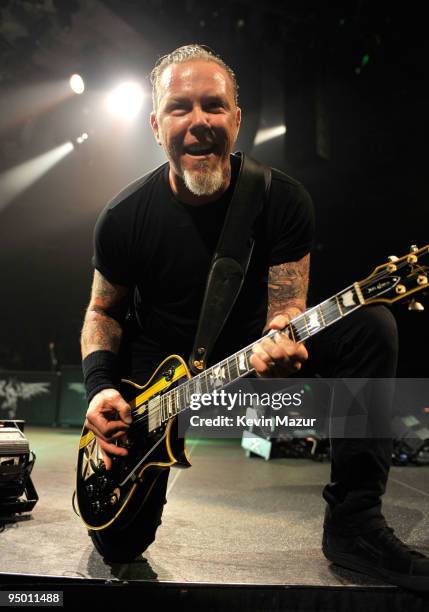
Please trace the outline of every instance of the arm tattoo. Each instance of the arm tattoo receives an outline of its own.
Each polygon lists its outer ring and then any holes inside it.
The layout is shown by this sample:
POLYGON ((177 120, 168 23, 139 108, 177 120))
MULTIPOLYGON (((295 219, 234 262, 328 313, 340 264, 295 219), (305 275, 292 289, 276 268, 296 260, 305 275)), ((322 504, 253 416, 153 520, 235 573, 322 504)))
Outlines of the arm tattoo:
POLYGON ((90 303, 86 313, 81 335, 81 346, 83 359, 89 354, 97 350, 109 350, 115 353, 119 351, 120 342, 122 337, 122 326, 114 314, 124 309, 126 305, 128 294, 128 288, 123 286, 112 284, 108 281, 96 270, 95 270, 90 303))
POLYGON ((309 277, 310 254, 307 254, 300 260, 296 262, 290 262, 271 267, 269 271, 268 290, 268 307, 267 322, 270 322, 274 316, 284 313, 289 310, 294 317, 305 311, 309 277))

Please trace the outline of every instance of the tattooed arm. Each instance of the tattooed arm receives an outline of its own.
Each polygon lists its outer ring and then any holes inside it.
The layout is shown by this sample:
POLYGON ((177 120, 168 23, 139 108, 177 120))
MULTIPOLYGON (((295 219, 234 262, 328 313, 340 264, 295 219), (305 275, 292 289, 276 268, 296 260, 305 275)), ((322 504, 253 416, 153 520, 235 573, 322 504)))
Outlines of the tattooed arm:
POLYGON ((269 271, 268 290, 268 308, 266 330, 270 327, 269 325, 273 318, 281 314, 286 314, 291 319, 297 316, 305 311, 309 279, 310 254, 308 254, 298 261, 285 263, 271 267, 269 271))
MULTIPOLYGON (((265 330, 272 329, 283 330, 290 320, 305 311, 309 277, 310 254, 306 254, 301 260, 273 266, 269 269, 268 292, 268 309, 265 330)), ((308 357, 307 351, 303 344, 298 344, 289 339, 286 334, 278 333, 273 336, 264 338, 253 347, 253 354, 250 359, 252 365, 258 375, 279 377, 286 376, 300 369, 303 363, 308 357)))
MULTIPOLYGON (((95 269, 90 302, 86 313, 81 336, 81 349, 84 362, 91 361, 93 375, 97 376, 99 372, 107 371, 119 350, 122 334, 122 327, 120 322, 123 318, 126 310, 129 291, 127 287, 110 283, 95 269), (99 351, 109 351, 106 353, 99 353, 99 351)), ((129 453, 123 445, 127 442, 126 432, 131 421, 130 412, 130 407, 115 387, 109 388, 110 377, 107 373, 108 381, 104 388, 92 397, 87 411, 85 424, 95 435, 101 450, 106 469, 112 468, 112 460, 111 455, 125 456, 129 453)))
POLYGON ((104 278, 99 271, 95 269, 90 302, 86 314, 81 335, 81 345, 82 357, 84 358, 91 353, 98 350, 111 350, 114 354, 118 352, 122 334, 122 327, 117 319, 120 312, 124 312, 129 291, 128 287, 112 284, 104 278))

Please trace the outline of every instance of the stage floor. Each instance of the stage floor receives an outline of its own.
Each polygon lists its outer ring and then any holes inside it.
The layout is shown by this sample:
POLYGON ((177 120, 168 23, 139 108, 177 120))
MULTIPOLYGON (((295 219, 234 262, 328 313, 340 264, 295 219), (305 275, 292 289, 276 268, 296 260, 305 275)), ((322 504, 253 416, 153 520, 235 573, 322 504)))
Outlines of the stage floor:
MULTIPOLYGON (((267 462, 258 458, 247 459, 238 440, 190 440, 188 446, 193 466, 190 470, 173 470, 170 476, 167 503, 156 541, 144 555, 144 560, 124 565, 106 565, 94 549, 83 525, 72 509, 71 500, 74 483, 76 457, 79 434, 78 430, 26 427, 26 434, 37 457, 33 473, 33 481, 40 498, 30 518, 6 525, 0 536, 0 573, 70 577, 191 583, 293 585, 348 587, 362 585, 385 589, 384 583, 332 565, 324 558, 320 547, 325 503, 321 495, 324 484, 328 481, 330 466, 328 462, 322 464, 304 459, 275 459, 267 462)), ((429 467, 393 467, 384 501, 384 514, 401 538, 423 552, 429 554, 429 467)))

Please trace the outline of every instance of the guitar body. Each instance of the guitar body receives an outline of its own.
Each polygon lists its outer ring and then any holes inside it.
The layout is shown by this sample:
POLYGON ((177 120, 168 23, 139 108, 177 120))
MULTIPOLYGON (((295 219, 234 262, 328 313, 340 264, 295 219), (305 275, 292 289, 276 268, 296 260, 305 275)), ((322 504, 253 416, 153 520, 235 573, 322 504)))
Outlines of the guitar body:
MULTIPOLYGON (((181 357, 174 355, 164 360, 158 367, 145 385, 141 386, 131 381, 123 380, 119 391, 130 405, 133 421, 127 433, 129 443, 127 456, 114 456, 111 470, 106 470, 97 441, 93 433, 84 425, 79 446, 77 467, 76 498, 80 516, 88 529, 94 531, 122 532, 134 524, 137 518, 144 523, 145 508, 150 508, 153 515, 153 500, 159 493, 160 483, 166 481, 170 466, 186 468, 191 465, 187 457, 184 438, 179 438, 177 430, 177 417, 170 418, 165 422, 155 422, 148 415, 158 413, 157 407, 161 404, 160 399, 165 393, 191 377, 185 362, 181 357)), ((159 501, 161 508, 165 500, 165 496, 159 501)))

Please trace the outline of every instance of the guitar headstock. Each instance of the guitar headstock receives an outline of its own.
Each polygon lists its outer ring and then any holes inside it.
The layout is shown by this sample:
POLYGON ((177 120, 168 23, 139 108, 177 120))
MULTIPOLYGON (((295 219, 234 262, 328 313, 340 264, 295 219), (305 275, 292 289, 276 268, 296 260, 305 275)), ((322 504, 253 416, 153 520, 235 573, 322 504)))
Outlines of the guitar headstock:
POLYGON ((415 300, 413 295, 420 291, 429 290, 429 244, 419 249, 416 245, 412 245, 409 253, 401 257, 390 256, 388 262, 376 267, 369 277, 358 283, 365 304, 378 303, 376 302, 391 303, 410 298, 409 310, 424 311, 423 305, 415 300))

